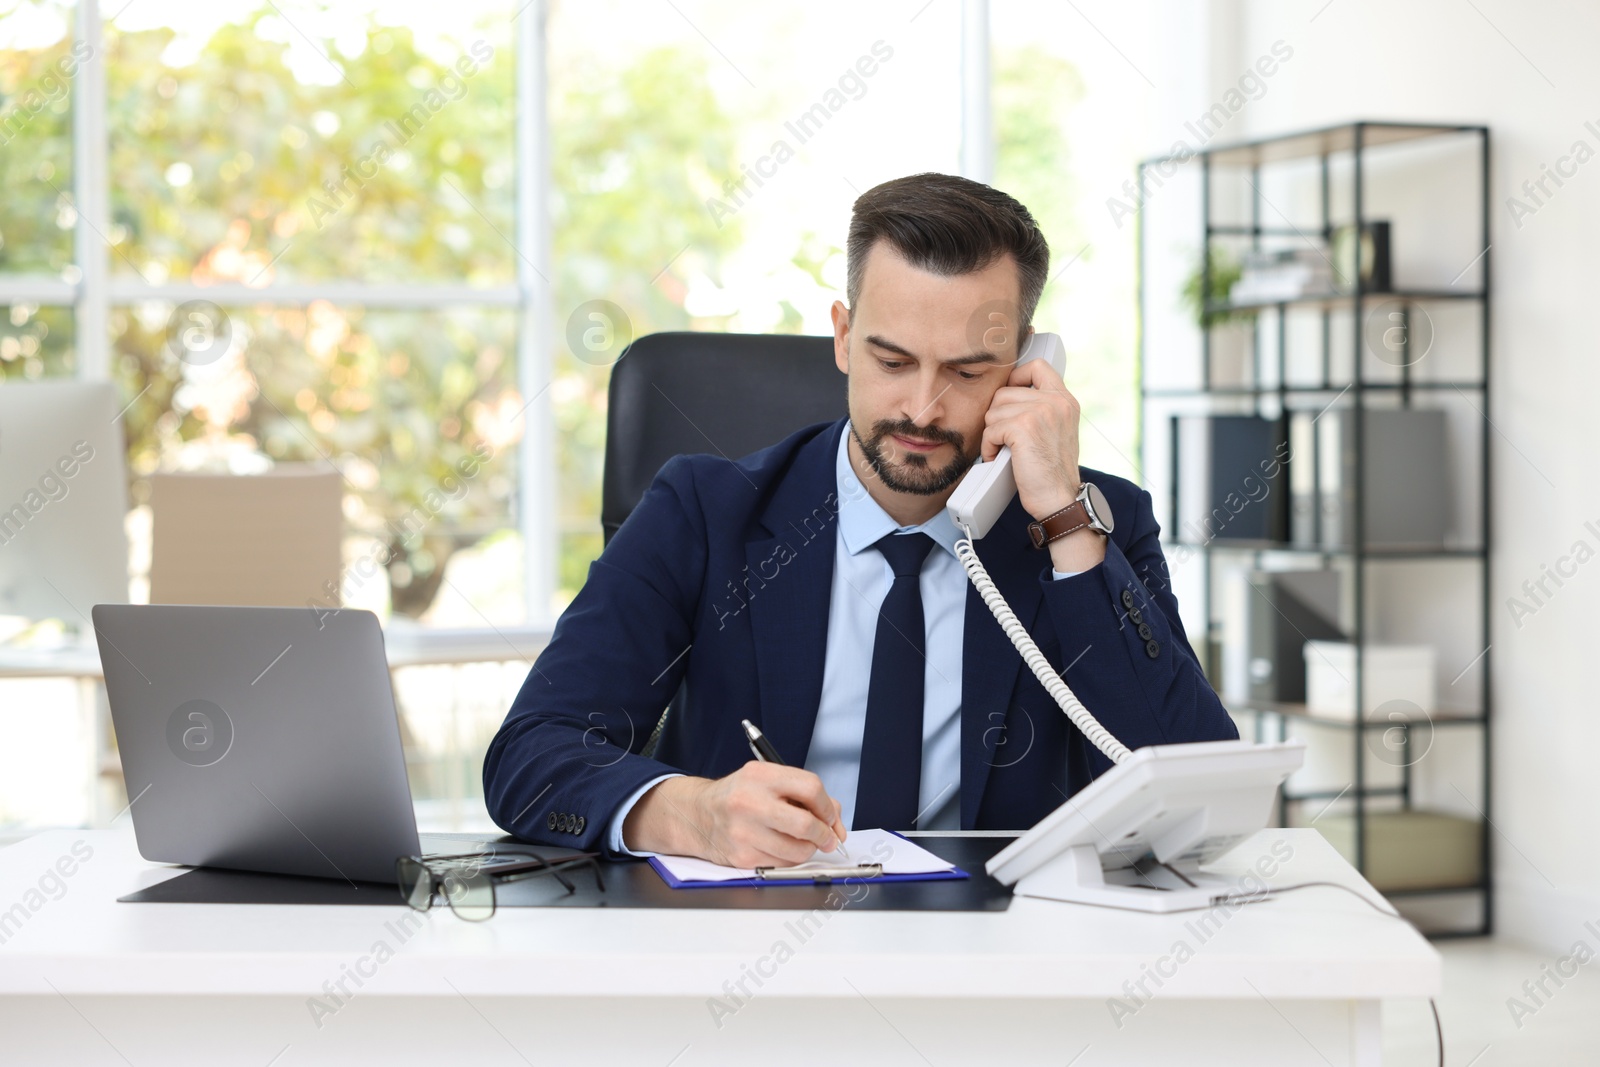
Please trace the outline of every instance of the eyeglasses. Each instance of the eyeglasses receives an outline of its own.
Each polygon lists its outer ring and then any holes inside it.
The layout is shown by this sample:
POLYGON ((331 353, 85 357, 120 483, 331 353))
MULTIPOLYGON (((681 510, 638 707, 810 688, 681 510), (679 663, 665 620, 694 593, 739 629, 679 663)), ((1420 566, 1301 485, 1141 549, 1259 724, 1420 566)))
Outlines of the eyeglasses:
POLYGON ((585 867, 592 869, 598 889, 605 890, 597 853, 584 852, 549 860, 530 852, 512 851, 507 853, 476 853, 426 857, 403 856, 397 859, 396 868, 400 891, 409 907, 419 911, 429 910, 437 893, 442 892, 452 911, 460 918, 471 921, 486 921, 496 910, 496 885, 547 875, 557 880, 571 896, 577 889, 564 874, 585 867), (531 858, 523 862, 494 863, 498 855, 523 855, 531 858))

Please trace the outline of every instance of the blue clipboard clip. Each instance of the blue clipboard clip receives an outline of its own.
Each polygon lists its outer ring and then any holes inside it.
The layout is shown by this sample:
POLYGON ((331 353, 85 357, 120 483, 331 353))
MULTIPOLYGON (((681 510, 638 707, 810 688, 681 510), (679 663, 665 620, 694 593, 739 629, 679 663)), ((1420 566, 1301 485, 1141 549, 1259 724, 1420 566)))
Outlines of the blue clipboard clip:
POLYGON ((754 867, 756 878, 763 880, 809 880, 821 883, 830 883, 836 879, 881 877, 883 871, 882 864, 821 866, 809 865, 786 867, 754 867))

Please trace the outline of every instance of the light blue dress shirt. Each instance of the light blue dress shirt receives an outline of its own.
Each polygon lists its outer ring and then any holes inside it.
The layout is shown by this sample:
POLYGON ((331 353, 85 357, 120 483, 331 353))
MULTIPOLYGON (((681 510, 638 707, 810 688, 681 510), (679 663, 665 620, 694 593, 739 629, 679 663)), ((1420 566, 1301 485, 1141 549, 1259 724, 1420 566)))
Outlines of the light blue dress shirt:
POLYGON ((961 672, 967 578, 953 548, 961 535, 945 509, 918 526, 900 526, 874 501, 850 463, 848 450, 849 424, 840 439, 836 463, 839 506, 821 699, 805 767, 821 778, 829 795, 840 801, 844 826, 852 828, 874 646, 880 607, 894 579, 888 560, 872 546, 889 533, 923 532, 936 543, 922 567, 919 582, 925 625, 924 707, 918 829, 959 829, 961 672))
MULTIPOLYGON (((851 466, 848 449, 851 428, 847 422, 835 459, 839 507, 821 697, 805 767, 820 777, 829 795, 841 803, 843 825, 852 826, 873 651, 880 606, 893 581, 891 566, 873 544, 889 533, 925 532, 935 543, 919 575, 925 625, 924 715, 918 829, 960 829, 960 724, 962 659, 968 579, 954 551, 961 534, 945 509, 918 526, 899 526, 871 496, 851 466)), ((649 855, 624 848, 621 825, 639 798, 653 786, 674 775, 663 775, 644 784, 619 806, 609 825, 608 844, 615 853, 649 855)), ((1051 571, 1057 580, 1078 573, 1051 571)))

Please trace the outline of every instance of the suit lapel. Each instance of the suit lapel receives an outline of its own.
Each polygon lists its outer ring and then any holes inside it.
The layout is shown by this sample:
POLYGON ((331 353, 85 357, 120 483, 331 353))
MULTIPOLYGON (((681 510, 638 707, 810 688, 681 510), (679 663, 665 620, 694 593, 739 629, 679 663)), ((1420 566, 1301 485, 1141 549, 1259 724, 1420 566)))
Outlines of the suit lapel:
MULTIPOLYGON (((1005 735, 1009 697, 1024 666, 1022 658, 977 591, 969 582, 965 611, 961 722, 961 828, 973 829, 998 744, 1005 735)), ((997 588, 1025 628, 1033 633, 1043 598, 1038 576, 1050 563, 1049 555, 1031 550, 1026 531, 1030 518, 1015 498, 986 537, 975 542, 978 556, 997 588)))
POLYGON ((819 434, 801 448, 788 474, 780 481, 761 520, 770 537, 746 542, 747 573, 760 581, 751 581, 750 612, 760 700, 759 713, 752 716, 788 764, 802 766, 806 758, 821 698, 839 505, 835 467, 837 450, 844 423, 842 418, 833 429, 819 434))

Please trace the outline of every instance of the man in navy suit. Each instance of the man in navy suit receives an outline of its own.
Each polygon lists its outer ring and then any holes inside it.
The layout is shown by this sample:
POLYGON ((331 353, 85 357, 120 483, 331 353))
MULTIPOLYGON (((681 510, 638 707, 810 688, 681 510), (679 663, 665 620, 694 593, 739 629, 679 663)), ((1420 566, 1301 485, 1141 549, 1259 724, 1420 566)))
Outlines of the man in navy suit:
POLYGON ((1049 271, 1049 248, 1027 208, 1000 191, 962 178, 927 173, 880 184, 855 202, 847 248, 847 302, 833 304, 836 364, 848 377, 848 418, 807 428, 737 462, 706 454, 671 459, 603 553, 530 674, 485 757, 487 808, 501 828, 525 840, 632 854, 688 854, 739 867, 796 863, 843 843, 851 827, 1026 830, 1110 765, 1049 698, 970 584, 953 548, 959 536, 944 503, 971 464, 1010 446, 1018 494, 976 550, 1000 592, 1081 702, 1127 747, 1238 736, 1191 650, 1170 591, 1149 494, 1128 481, 1079 466, 1079 403, 1045 361, 1016 362, 1049 271), (740 721, 748 717, 768 736, 786 765, 752 761, 740 721), (650 756, 642 753, 673 696, 679 697, 650 756))

